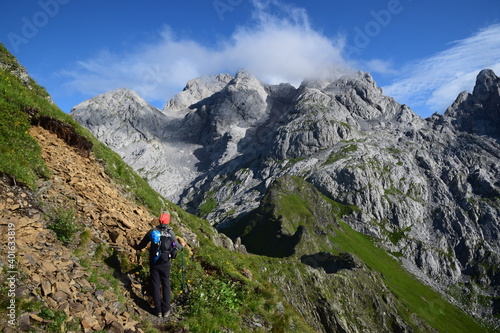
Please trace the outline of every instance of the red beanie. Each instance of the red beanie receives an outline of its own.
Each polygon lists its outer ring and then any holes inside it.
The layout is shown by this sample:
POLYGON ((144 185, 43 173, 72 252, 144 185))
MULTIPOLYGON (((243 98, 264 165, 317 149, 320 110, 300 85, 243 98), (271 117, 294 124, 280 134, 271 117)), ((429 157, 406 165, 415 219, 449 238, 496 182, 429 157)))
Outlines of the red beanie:
POLYGON ((170 220, 170 215, 165 213, 160 215, 159 220, 161 224, 169 224, 170 220))

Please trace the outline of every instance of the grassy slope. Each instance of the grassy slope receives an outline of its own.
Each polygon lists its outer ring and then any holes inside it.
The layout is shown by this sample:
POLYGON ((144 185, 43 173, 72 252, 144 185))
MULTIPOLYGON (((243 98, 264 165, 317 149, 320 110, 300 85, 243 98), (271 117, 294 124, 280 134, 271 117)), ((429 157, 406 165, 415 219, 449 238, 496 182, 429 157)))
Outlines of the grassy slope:
MULTIPOLYGON (((29 120, 26 111, 35 110, 38 114, 34 117, 47 116, 62 121, 74 127, 78 133, 90 140, 93 144, 93 151, 96 157, 106 162, 106 172, 123 186, 128 189, 137 200, 148 207, 153 214, 158 214, 167 202, 149 187, 146 181, 133 172, 131 168, 123 162, 119 156, 100 142, 87 130, 83 128, 71 117, 63 112, 55 105, 48 101, 48 94, 43 87, 38 86, 34 81, 30 82, 30 89, 19 79, 7 71, 0 71, 0 157, 0 171, 13 176, 17 180, 25 183, 33 189, 39 178, 49 177, 49 173, 41 156, 40 148, 37 143, 27 132, 30 126, 29 120)), ((15 58, 0 44, 0 63, 6 63, 10 65, 10 69, 14 70, 20 66, 15 58)))
MULTIPOLYGON (((395 259, 384 250, 376 246, 371 238, 361 233, 357 232, 341 221, 342 215, 347 215, 354 210, 360 210, 356 207, 346 206, 324 197, 332 205, 332 213, 336 214, 340 223, 340 227, 335 227, 333 235, 330 239, 337 247, 331 251, 335 254, 346 252, 352 253, 359 257, 369 268, 382 274, 386 284, 399 300, 408 308, 410 312, 420 317, 440 332, 486 332, 485 328, 481 327, 474 319, 443 298, 443 296, 418 280, 402 267, 400 262, 395 259)), ((294 210, 297 204, 290 205, 286 202, 281 204, 287 210, 294 210)), ((311 207, 312 203, 303 202, 300 206, 311 207)), ((302 180, 302 187, 312 186, 306 182, 302 180)), ((301 181, 295 177, 295 181, 301 181)), ((285 210, 282 214, 286 214, 285 210)))
MULTIPOLYGON (((412 323, 411 316, 416 315, 440 332, 486 332, 484 328, 468 315, 444 299, 441 295, 419 281, 405 270, 400 263, 385 251, 374 244, 376 240, 357 232, 341 221, 342 216, 360 208, 340 204, 323 196, 324 200, 331 204, 331 214, 336 216, 339 223, 328 225, 334 230, 326 230, 330 242, 326 242, 317 238, 321 251, 330 251, 334 254, 345 252, 353 253, 358 257, 372 270, 381 273, 386 285, 405 308, 399 309, 401 315, 408 323, 412 323)), ((262 205, 259 209, 225 231, 233 238, 240 236, 245 240, 245 235, 249 238, 251 248, 261 249, 255 244, 266 242, 258 238, 263 235, 267 240, 274 230, 265 225, 272 225, 271 221, 276 221, 276 216, 283 216, 283 228, 292 232, 298 228, 297 220, 307 230, 312 230, 315 219, 311 217, 319 200, 319 194, 312 185, 297 177, 292 177, 300 190, 301 195, 294 195, 289 192, 293 184, 280 179, 277 186, 273 185, 263 201, 267 205, 262 205), (283 182, 289 186, 279 185, 283 182), (288 220, 293 221, 290 225, 288 220), (253 231, 256 226, 257 232, 253 231)), ((300 242, 295 250, 300 251, 300 242)), ((414 327, 417 332, 421 331, 418 327, 414 327)))
POLYGON ((440 332, 483 332, 487 331, 469 316, 453 305, 444 299, 441 295, 419 281, 408 273, 397 260, 390 256, 383 250, 373 244, 372 240, 367 236, 353 230, 342 222, 342 227, 331 240, 337 245, 341 252, 349 252, 354 254, 361 258, 368 267, 382 274, 386 284, 389 288, 406 307, 413 313, 423 319, 433 327, 440 332))
MULTIPOLYGON (((22 111, 34 108, 51 109, 53 106, 45 99, 46 93, 40 88, 36 90, 29 90, 18 78, 6 71, 0 71, 0 171, 12 175, 18 180, 27 184, 32 188, 34 187, 38 177, 46 177, 50 174, 41 157, 41 150, 37 143, 27 132, 30 126, 27 113, 22 111)), ((9 69, 14 70, 19 66, 13 57, 7 53, 4 47, 0 43, 0 63, 6 63, 10 65, 9 69)))

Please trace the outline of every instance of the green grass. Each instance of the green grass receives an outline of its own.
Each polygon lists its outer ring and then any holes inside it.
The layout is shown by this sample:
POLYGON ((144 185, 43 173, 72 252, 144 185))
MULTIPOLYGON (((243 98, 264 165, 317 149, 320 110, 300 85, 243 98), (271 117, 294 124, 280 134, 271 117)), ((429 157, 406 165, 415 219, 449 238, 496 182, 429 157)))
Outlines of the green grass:
POLYGON ((339 218, 352 214, 354 212, 359 212, 361 211, 357 206, 353 205, 344 205, 332 200, 331 200, 327 198, 327 200, 332 206, 334 214, 339 218))
POLYGON ((382 249, 376 246, 369 237, 353 230, 346 224, 341 222, 342 227, 331 239, 341 250, 337 252, 349 252, 356 255, 370 268, 381 273, 387 286, 409 311, 409 313, 413 313, 423 319, 439 332, 486 332, 486 330, 475 321, 460 310, 445 300, 441 295, 422 283, 412 276, 403 268, 399 262, 391 257, 382 249))
MULTIPOLYGON (((186 264, 186 279, 189 298, 185 310, 186 318, 184 325, 194 332, 215 332, 222 331, 222 328, 229 329, 235 332, 245 332, 247 328, 243 324, 242 319, 250 314, 259 316, 272 325, 274 332, 290 332, 290 330, 280 330, 286 323, 293 322, 295 327, 294 332, 303 332, 310 331, 310 328, 293 309, 287 308, 283 316, 276 314, 276 304, 283 302, 281 297, 275 288, 269 285, 266 278, 258 273, 263 265, 270 268, 279 265, 279 261, 272 258, 261 257, 253 255, 244 255, 210 245, 198 248, 195 255, 196 261, 189 260, 186 264), (246 271, 252 271, 253 277, 249 278, 242 273, 246 271)), ((178 292, 173 281, 174 293, 178 292)))
POLYGON ((186 328, 195 333, 232 331, 237 332, 243 332, 248 331, 243 318, 258 316, 273 327, 273 332, 290 332, 290 329, 279 329, 292 321, 296 328, 291 332, 307 332, 311 330, 294 309, 286 307, 283 315, 276 315, 276 304, 285 303, 278 289, 268 284, 268 278, 260 273, 263 266, 272 267, 279 265, 279 260, 250 254, 242 254, 215 246, 212 240, 218 236, 216 230, 205 220, 192 215, 177 207, 173 207, 181 221, 191 230, 196 232, 199 246, 195 248, 193 256, 188 256, 184 250, 184 269, 182 265, 182 254, 178 254, 177 258, 172 263, 171 283, 173 299, 181 302, 178 310, 184 319, 178 324, 179 328, 186 328), (250 278, 243 272, 252 272, 250 278), (182 269, 184 273, 184 281, 182 279, 182 269), (182 288, 184 282, 184 291, 182 288))
POLYGON ((22 111, 48 102, 27 89, 21 81, 15 77, 1 70, 0 73, 0 172, 14 176, 18 181, 28 184, 33 190, 37 180, 41 177, 47 178, 51 175, 41 156, 41 150, 37 142, 30 136, 28 132, 30 125, 27 113, 22 111))
POLYGON ((279 201, 279 206, 276 211, 277 215, 283 215, 284 219, 288 221, 283 227, 284 231, 286 231, 290 234, 293 234, 300 225, 304 223, 303 221, 311 221, 315 218, 312 214, 311 209, 308 202, 304 201, 298 194, 291 194, 287 195, 283 195, 279 201))
POLYGON ((198 212, 198 216, 203 217, 205 217, 210 213, 216 208, 218 204, 216 199, 214 198, 213 193, 214 192, 207 192, 207 197, 203 204, 199 207, 198 212))
MULTIPOLYGON (((414 314, 440 332, 485 332, 486 330, 464 312, 447 301, 443 296, 422 283, 406 271, 398 261, 374 244, 374 240, 367 236, 357 232, 341 221, 341 217, 361 210, 355 206, 344 205, 322 196, 331 204, 333 214, 336 215, 340 224, 336 227, 332 225, 333 232, 329 233, 329 240, 334 244, 334 248, 326 249, 336 254, 347 252, 352 253, 358 257, 372 270, 381 273, 384 282, 401 304, 398 312, 406 322, 412 325, 417 325, 414 319, 414 314)), ((278 214, 283 215, 285 220, 294 220, 298 218, 308 229, 308 223, 315 223, 313 204, 318 199, 308 188, 307 184, 298 182, 297 178, 292 177, 297 185, 295 194, 291 193, 292 183, 286 182, 263 200, 269 197, 266 208, 259 212, 263 215, 268 209, 273 209, 278 214)), ((397 243, 410 228, 392 232, 390 239, 397 243)), ((249 229, 254 228, 255 223, 246 224, 249 229)), ((259 234, 254 233, 252 237, 259 239, 259 234)), ((238 229, 233 231, 238 236, 238 229)), ((418 327, 414 326, 415 331, 419 331, 418 327)), ((258 218, 258 214, 252 218, 258 218)))
POLYGON ((358 151, 357 150, 358 148, 356 144, 347 144, 349 145, 342 146, 338 151, 332 152, 328 159, 327 160, 324 164, 326 165, 335 163, 337 161, 348 157, 350 152, 358 151))
POLYGON ((66 332, 66 326, 67 316, 62 311, 58 310, 54 311, 45 307, 40 310, 39 316, 44 319, 50 321, 45 328, 45 332, 66 332))
POLYGON ((54 208, 46 215, 49 221, 48 229, 52 230, 56 233, 57 239, 65 243, 71 242, 76 233, 81 230, 81 226, 75 222, 75 217, 74 212, 75 211, 61 208, 54 208))

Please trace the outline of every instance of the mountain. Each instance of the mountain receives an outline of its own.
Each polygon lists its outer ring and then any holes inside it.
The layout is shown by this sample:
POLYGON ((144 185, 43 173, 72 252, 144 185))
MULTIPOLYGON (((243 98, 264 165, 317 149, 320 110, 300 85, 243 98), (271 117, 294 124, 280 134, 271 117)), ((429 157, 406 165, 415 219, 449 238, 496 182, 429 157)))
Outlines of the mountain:
POLYGON ((500 135, 499 129, 500 125, 499 108, 500 110, 500 83, 499 79, 492 70, 484 70, 479 73, 472 95, 466 92, 462 92, 451 106, 446 111, 443 118, 457 130, 474 134, 491 136, 498 139, 500 135))
POLYGON ((299 177, 284 176, 273 183, 260 206, 270 219, 278 221, 288 230, 293 229, 293 215, 285 214, 290 203, 302 208, 300 214, 307 220, 296 240, 302 243, 300 253, 308 253, 300 258, 288 253, 271 253, 267 256, 249 254, 239 241, 234 242, 218 232, 206 221, 189 214, 160 196, 113 152, 52 103, 46 91, 35 83, 12 55, 0 43, 0 224, 2 228, 0 247, 5 255, 0 258, 0 279, 7 282, 0 297, 0 329, 5 332, 81 332, 96 331, 119 332, 206 332, 211 331, 246 332, 301 332, 412 331, 433 332, 447 329, 480 332, 486 330, 436 293, 413 278, 382 250, 375 247, 371 240, 352 230, 338 218, 351 209, 327 199, 312 186, 299 177), (151 314, 148 286, 147 255, 137 256, 130 247, 158 220, 154 217, 165 210, 171 213, 177 235, 187 242, 186 250, 172 264, 173 316, 167 320, 160 320, 151 314), (329 234, 308 250, 304 240, 314 240, 316 231, 329 234), (422 311, 429 304, 439 305, 439 316, 422 311), (377 265, 372 254, 383 259, 384 266, 377 265), (320 226, 317 216, 325 216, 320 226))
MULTIPOLYGON (((194 79, 160 111, 150 106, 135 109, 146 103, 131 91, 115 90, 73 107, 71 115, 115 151, 160 193, 189 211, 207 219, 235 240, 239 237, 253 252, 262 253, 261 241, 289 238, 278 257, 297 254, 306 236, 302 219, 294 222, 292 227, 285 228, 279 223, 262 234, 252 229, 277 220, 278 215, 266 220, 266 197, 274 184, 289 175, 300 177, 327 198, 344 207, 351 207, 341 220, 357 231, 374 238, 378 245, 394 255, 411 272, 478 318, 498 323, 500 269, 500 206, 499 79, 490 69, 479 72, 473 93, 462 92, 443 115, 436 114, 427 119, 420 118, 408 107, 383 94, 369 74, 360 72, 329 80, 305 81, 297 88, 287 84, 267 85, 246 71, 240 71, 233 77, 226 74, 194 79), (109 107, 109 100, 120 107, 109 107)), ((330 218, 319 211, 315 216, 316 223, 330 218)))
MULTIPOLYGON (((381 247, 380 239, 357 232, 345 222, 363 212, 359 207, 334 200, 323 193, 302 175, 293 175, 285 172, 271 181, 256 208, 228 224, 224 230, 234 241, 219 232, 205 220, 190 214, 157 193, 116 154, 51 102, 47 92, 33 81, 13 56, 0 43, 0 224, 2 228, 0 247, 4 255, 0 257, 0 279, 6 283, 0 296, 0 329, 5 332, 80 332, 97 331, 120 332, 361 332, 485 332, 499 328, 487 314, 478 322, 441 295, 417 279, 400 264, 401 253, 389 253, 381 247), (147 255, 137 255, 131 247, 147 230, 157 223, 158 213, 170 211, 176 234, 187 242, 185 249, 172 264, 172 291, 173 313, 169 320, 159 319, 151 314, 148 280, 147 255)), ((136 125, 142 132, 112 133, 121 139, 154 140, 152 133, 162 132, 171 137, 163 142, 167 147, 178 134, 163 130, 161 114, 138 99, 131 91, 122 90, 114 93, 118 100, 102 98, 101 102, 117 108, 115 116, 122 119, 120 126, 136 125), (131 111, 140 119, 146 115, 152 119, 151 129, 140 121, 126 118, 131 111)), ((269 110, 254 113, 276 117, 263 126, 267 133, 278 132, 287 121, 277 116, 276 111, 286 111, 287 98, 298 92, 293 86, 264 86, 247 100, 255 101, 263 96, 275 106, 269 110)), ((246 73, 240 73, 238 90, 259 83, 246 73)), ((180 110, 173 118, 188 127, 189 110, 180 110)), ((204 96, 214 90, 198 88, 201 95, 186 93, 188 104, 190 96, 204 96)), ((391 241, 405 239, 404 233, 391 234, 391 241)), ((483 308, 490 309, 490 298, 482 296, 483 308)), ((240 100, 247 94, 232 90, 240 100)), ((358 151, 352 148, 343 150, 344 155, 358 151)), ((334 155, 330 164, 345 158, 334 155)), ((255 160, 269 158, 256 154, 255 160)), ((259 136, 269 141, 273 135, 259 136)), ((492 265, 483 268, 493 270, 498 266, 492 265)), ((231 124, 221 124, 222 128, 231 128, 231 124)), ((253 148, 258 153, 262 145, 253 148)))
POLYGON ((161 332, 202 332, 222 330, 238 332, 283 330, 292 327, 295 332, 312 331, 311 327, 268 281, 267 275, 253 267, 276 267, 278 262, 247 255, 241 245, 234 244, 205 221, 187 213, 158 194, 113 152, 51 102, 47 92, 29 77, 24 67, 0 44, 0 250, 0 280, 4 281, 0 298, 0 331, 5 332, 161 332), (173 315, 167 320, 160 320, 152 314, 148 280, 149 271, 146 251, 139 255, 131 248, 153 226, 158 223, 157 216, 164 211, 171 213, 174 231, 188 243, 185 249, 173 263, 171 275, 173 315))

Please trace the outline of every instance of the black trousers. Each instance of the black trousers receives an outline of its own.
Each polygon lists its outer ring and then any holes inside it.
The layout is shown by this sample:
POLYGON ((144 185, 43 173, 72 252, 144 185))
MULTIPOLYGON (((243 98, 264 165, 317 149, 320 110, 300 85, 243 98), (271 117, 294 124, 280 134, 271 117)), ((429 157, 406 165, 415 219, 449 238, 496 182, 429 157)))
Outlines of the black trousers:
POLYGON ((152 265, 150 267, 150 274, 153 292, 152 292, 155 310, 158 314, 160 312, 165 313, 170 310, 170 274, 171 266, 170 262, 164 264, 152 265))

